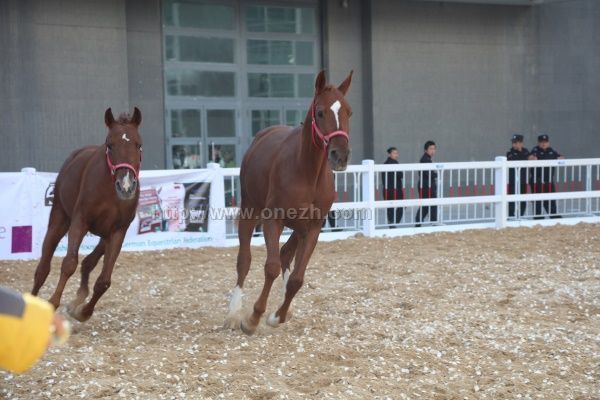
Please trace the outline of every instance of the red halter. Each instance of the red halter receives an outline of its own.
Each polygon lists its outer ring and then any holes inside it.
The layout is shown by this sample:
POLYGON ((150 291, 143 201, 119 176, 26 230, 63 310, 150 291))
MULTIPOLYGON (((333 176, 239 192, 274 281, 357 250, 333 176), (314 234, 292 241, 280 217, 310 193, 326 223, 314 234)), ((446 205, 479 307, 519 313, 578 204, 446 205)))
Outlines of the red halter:
POLYGON ((121 168, 125 168, 129 169, 133 172, 136 179, 139 179, 139 171, 141 167, 142 157, 142 151, 140 148, 140 162, 137 169, 128 163, 120 163, 116 165, 113 164, 110 158, 109 152, 111 152, 107 146, 106 151, 106 161, 114 181, 115 177, 115 173, 117 169, 121 168))
POLYGON ((318 147, 316 138, 320 139, 323 144, 324 150, 328 145, 330 141, 333 137, 340 136, 345 137, 347 141, 349 141, 349 137, 348 133, 342 130, 338 130, 331 132, 326 135, 323 134, 316 123, 315 117, 316 101, 316 96, 311 105, 312 129, 312 136, 313 144, 318 147))

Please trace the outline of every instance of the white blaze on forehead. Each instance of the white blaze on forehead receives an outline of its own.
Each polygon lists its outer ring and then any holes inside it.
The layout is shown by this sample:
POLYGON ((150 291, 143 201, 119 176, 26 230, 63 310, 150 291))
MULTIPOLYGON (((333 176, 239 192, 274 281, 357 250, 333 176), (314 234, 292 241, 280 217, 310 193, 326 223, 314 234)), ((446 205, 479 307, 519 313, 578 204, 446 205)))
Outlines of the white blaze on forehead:
POLYGON ((128 170, 125 176, 122 181, 122 188, 126 191, 128 191, 131 186, 130 171, 128 170))
POLYGON ((334 114, 336 121, 337 129, 339 129, 339 118, 338 114, 341 107, 341 103, 338 101, 340 100, 336 100, 331 106, 330 108, 334 114))
POLYGON ((122 135, 122 139, 128 142, 131 140, 128 138, 126 133, 123 133, 122 135))

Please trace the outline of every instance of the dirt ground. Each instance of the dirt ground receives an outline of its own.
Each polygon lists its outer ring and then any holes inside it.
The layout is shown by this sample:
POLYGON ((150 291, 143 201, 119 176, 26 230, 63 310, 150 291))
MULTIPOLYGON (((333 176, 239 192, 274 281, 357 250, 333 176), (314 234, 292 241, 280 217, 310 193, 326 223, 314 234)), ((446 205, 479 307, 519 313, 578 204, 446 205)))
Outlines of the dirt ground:
MULTIPOLYGON (((236 248, 220 249, 179 250, 150 253, 122 253, 113 277, 113 283, 89 322, 74 324, 74 334, 64 347, 51 349, 33 369, 21 377, 0 372, 0 396, 9 399, 63 398, 216 399, 353 399, 452 399, 591 399, 600 397, 600 226, 582 224, 570 227, 525 228, 422 235, 390 239, 355 239, 319 244, 308 268, 305 284, 293 303, 293 319, 276 329, 261 324, 253 337, 222 328, 230 292, 235 282, 236 248)), ((0 284, 26 291, 31 287, 35 262, 0 262, 0 284)), ((253 267, 246 283, 244 307, 250 309, 262 285, 264 249, 253 248, 253 267)), ((60 259, 55 258, 52 272, 41 294, 47 299, 58 279, 60 259)), ((267 312, 273 311, 281 299, 279 278, 273 289, 267 312)), ((78 285, 78 274, 69 283, 62 304, 71 300, 78 285)))

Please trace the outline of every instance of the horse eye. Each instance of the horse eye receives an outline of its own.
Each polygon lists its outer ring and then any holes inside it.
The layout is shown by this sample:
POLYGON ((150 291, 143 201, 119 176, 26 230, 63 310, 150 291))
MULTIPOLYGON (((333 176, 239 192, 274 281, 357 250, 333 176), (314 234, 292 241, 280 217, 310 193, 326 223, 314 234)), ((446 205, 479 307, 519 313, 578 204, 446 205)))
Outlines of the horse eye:
POLYGON ((142 145, 139 145, 138 143, 137 147, 139 151, 142 151, 142 145))
POLYGON ((318 110, 317 112, 317 116, 320 118, 323 118, 324 114, 322 110, 318 110))

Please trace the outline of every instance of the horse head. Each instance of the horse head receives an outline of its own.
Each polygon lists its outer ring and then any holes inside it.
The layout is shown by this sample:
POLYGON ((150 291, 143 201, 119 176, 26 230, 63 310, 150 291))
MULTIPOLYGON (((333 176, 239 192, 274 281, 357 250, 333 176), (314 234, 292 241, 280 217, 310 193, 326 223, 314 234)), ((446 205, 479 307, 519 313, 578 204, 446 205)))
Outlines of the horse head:
POLYGON ((136 106, 132 115, 126 114, 121 114, 115 121, 110 107, 105 111, 105 123, 108 129, 105 145, 106 157, 107 165, 112 175, 117 195, 121 200, 129 200, 134 198, 139 188, 139 171, 141 166, 142 156, 142 140, 138 130, 142 117, 139 109, 136 106))
POLYGON ((312 133, 314 142, 321 142, 327 154, 328 160, 332 169, 336 171, 342 171, 346 169, 350 154, 349 135, 349 120, 352 113, 352 109, 346 101, 345 96, 350 86, 353 72, 351 71, 344 81, 337 87, 326 84, 325 72, 321 71, 317 77, 315 85, 315 96, 311 106, 312 120, 312 133))

